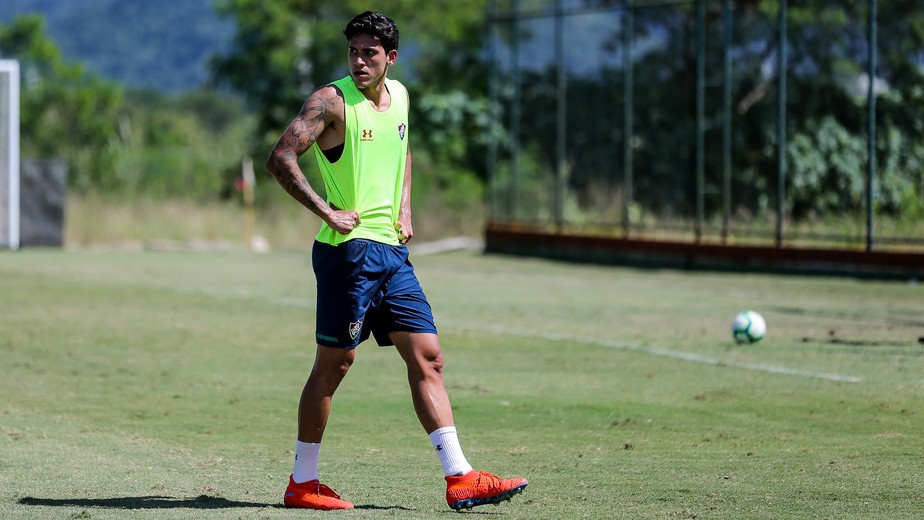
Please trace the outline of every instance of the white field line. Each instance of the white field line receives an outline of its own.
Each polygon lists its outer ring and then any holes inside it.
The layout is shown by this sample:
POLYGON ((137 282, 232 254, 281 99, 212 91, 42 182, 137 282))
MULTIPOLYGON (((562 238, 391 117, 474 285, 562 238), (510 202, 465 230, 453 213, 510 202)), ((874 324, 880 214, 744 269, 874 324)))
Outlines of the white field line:
MULTIPOLYGON (((750 363, 739 363, 701 355, 695 353, 672 350, 660 347, 647 347, 634 343, 583 337, 574 337, 557 334, 553 334, 518 331, 501 327, 486 328, 493 332, 509 335, 536 338, 545 340, 577 343, 607 347, 697 363, 718 366, 739 368, 747 370, 827 380, 839 382, 858 383, 863 380, 859 377, 803 370, 773 365, 750 363)), ((456 328, 471 329, 478 330, 471 327, 456 325, 450 325, 456 328)))
MULTIPOLYGON (((746 370, 848 383, 858 383, 863 381, 860 377, 796 369, 781 366, 751 363, 739 363, 701 355, 694 353, 672 350, 660 347, 647 347, 634 343, 585 337, 577 337, 512 329, 507 327, 487 326, 474 326, 441 319, 437 321, 439 325, 466 331, 488 331, 493 333, 552 341, 567 342, 606 347, 714 366, 731 367, 746 370)), ((225 300, 237 299, 260 300, 271 304, 308 309, 315 309, 314 301, 298 298, 248 294, 246 291, 233 292, 199 289, 178 289, 178 291, 190 294, 198 294, 225 300)))

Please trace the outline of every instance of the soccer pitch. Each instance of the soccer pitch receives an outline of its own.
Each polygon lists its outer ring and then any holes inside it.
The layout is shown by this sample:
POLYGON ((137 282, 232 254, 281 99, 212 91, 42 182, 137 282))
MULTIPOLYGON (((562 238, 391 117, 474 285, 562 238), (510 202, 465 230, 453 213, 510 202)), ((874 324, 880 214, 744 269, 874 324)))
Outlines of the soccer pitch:
MULTIPOLYGON (((515 519, 560 518, 921 518, 924 513, 924 320, 924 283, 646 270, 557 263, 459 252, 411 257, 435 311, 446 358, 445 377, 465 453, 476 468, 531 480, 525 493, 496 508, 487 505, 463 514, 515 519), (749 308, 766 317, 768 337, 754 345, 735 345, 729 332, 732 317, 749 308)), ((357 510, 326 513, 283 509, 280 502, 293 457, 296 403, 313 357, 314 282, 307 254, 45 251, 0 252, 0 518, 449 518, 438 460, 414 415, 401 360, 394 351, 366 342, 336 397, 321 456, 321 479, 357 505, 357 510)))

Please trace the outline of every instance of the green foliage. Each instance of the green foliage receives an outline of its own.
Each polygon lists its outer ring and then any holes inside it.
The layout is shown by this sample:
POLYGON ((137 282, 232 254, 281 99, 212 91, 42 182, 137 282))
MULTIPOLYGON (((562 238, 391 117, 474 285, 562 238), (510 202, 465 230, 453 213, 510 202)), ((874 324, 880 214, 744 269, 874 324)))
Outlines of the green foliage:
POLYGON ((413 109, 416 136, 415 151, 422 150, 449 168, 468 170, 483 180, 485 176, 485 153, 491 139, 496 139, 500 132, 490 118, 489 102, 486 98, 461 90, 440 91, 419 89, 420 93, 416 97, 417 101, 413 109))
POLYGON ((878 150, 880 164, 875 191, 878 208, 891 214, 901 216, 912 221, 924 218, 924 142, 919 138, 915 138, 892 126, 885 126, 878 141, 878 150))
POLYGON ((44 22, 40 16, 30 15, 17 18, 9 25, 0 27, 0 54, 20 60, 22 80, 21 97, 21 146, 23 155, 40 157, 61 156, 68 158, 71 185, 85 189, 94 185, 109 188, 113 187, 113 180, 105 174, 113 172, 114 157, 108 144, 115 135, 118 115, 122 102, 122 92, 116 85, 99 79, 85 72, 82 66, 66 63, 62 57, 60 51, 44 33, 44 22))
MULTIPOLYGON (((444 5, 411 1, 394 1, 376 8, 397 21, 401 35, 398 61, 390 76, 406 83, 411 94, 412 147, 414 156, 414 206, 429 217, 414 226, 428 236, 441 236, 454 232, 477 233, 481 221, 486 165, 484 157, 490 139, 497 135, 488 116, 484 69, 478 66, 483 28, 484 0, 453 3, 453 16, 447 18, 444 5)), ((218 5, 219 13, 235 21, 237 29, 230 51, 211 62, 216 79, 240 92, 256 115, 256 139, 248 148, 259 163, 314 89, 347 74, 346 44, 342 31, 349 19, 370 7, 361 1, 333 3, 310 0, 267 2, 255 0, 226 0, 218 5)), ((313 186, 322 187, 310 153, 300 163, 313 186)), ((258 199, 268 201, 265 190, 258 199)))
MULTIPOLYGON (((346 45, 342 31, 349 19, 369 7, 362 1, 332 3, 315 0, 289 0, 274 2, 255 0, 225 0, 218 5, 219 13, 234 20, 237 30, 229 53, 214 59, 212 65, 216 78, 241 93, 258 116, 255 157, 264 157, 307 98, 315 88, 346 75, 346 45)), ((396 20, 401 32, 398 63, 391 75, 407 84, 412 91, 412 124, 421 131, 415 133, 433 157, 459 167, 483 172, 483 164, 472 161, 485 142, 479 133, 484 126, 484 95, 479 93, 478 84, 466 81, 476 74, 484 86, 483 74, 470 58, 480 52, 484 1, 454 2, 452 16, 447 18, 443 4, 408 1, 393 2, 376 8, 396 20), (405 52, 415 54, 411 71, 409 59, 401 59, 405 52)))
POLYGON ((328 2, 289 0, 270 2, 259 0, 225 0, 217 5, 218 13, 234 20, 237 29, 228 53, 214 58, 211 65, 216 78, 242 94, 258 118, 255 156, 265 157, 279 135, 297 113, 303 102, 314 89, 345 74, 345 48, 342 35, 334 28, 346 25, 345 6, 328 2), (344 53, 337 53, 334 49, 342 49, 344 53))
POLYGON ((213 8, 214 0, 189 0, 166 2, 146 2, 114 0, 88 0, 70 1, 48 0, 3 0, 0 4, 0 25, 23 13, 36 13, 44 16, 47 32, 69 60, 80 60, 87 70, 129 88, 146 88, 163 92, 176 93, 198 88, 208 83, 207 61, 210 55, 224 48, 232 33, 234 26, 219 19, 213 8))
MULTIPOLYGON (((83 65, 68 62, 47 35, 41 18, 32 14, 0 26, 0 56, 18 58, 23 66, 23 155, 64 157, 69 161, 71 186, 79 191, 138 192, 206 198, 228 194, 242 158, 252 155, 259 166, 272 144, 314 88, 346 74, 342 29, 348 19, 369 6, 358 0, 331 3, 318 0, 222 0, 215 5, 224 21, 207 20, 197 36, 233 25, 235 34, 227 51, 210 62, 216 82, 236 93, 204 90, 174 96, 129 90, 87 72, 83 65)), ((516 79, 499 74, 499 106, 491 108, 488 98, 486 0, 454 1, 450 17, 443 3, 395 0, 374 6, 395 19, 401 29, 400 60, 391 75, 409 85, 414 152, 422 174, 415 177, 419 200, 440 200, 460 209, 476 203, 477 186, 486 182, 489 145, 499 143, 501 156, 492 201, 510 199, 510 136, 502 126, 509 124, 514 79, 524 87, 521 99, 521 175, 516 211, 548 216, 552 173, 556 170, 554 69, 547 22, 526 20, 520 25, 522 74, 516 79)), ((814 214, 848 216, 864 209, 866 167, 866 2, 839 1, 790 3, 787 42, 789 52, 787 212, 797 218, 814 214)), ((692 3, 635 10, 634 203, 644 216, 685 217, 692 215, 695 205, 695 9, 692 3)), ((924 73, 920 65, 920 49, 924 47, 924 19, 915 0, 879 2, 879 68, 877 76, 876 208, 881 214, 909 219, 924 212, 924 73)), ((773 206, 776 181, 776 0, 734 1, 732 210, 766 216, 773 206)), ((587 49, 586 55, 601 60, 595 73, 568 73, 568 211, 584 218, 617 214, 623 184, 622 105, 621 11, 607 10, 600 49, 587 49)), ((720 88, 706 88, 706 219, 721 212, 720 88)), ((707 81, 716 86, 721 74, 721 4, 707 1, 707 81)), ((202 11, 203 2, 194 2, 138 28, 138 34, 161 31, 181 13, 202 11)), ((128 20, 151 7, 111 6, 110 11, 128 20)), ((580 32, 582 24, 597 14, 572 17, 566 30, 580 32)), ((509 46, 513 26, 504 21, 498 29, 509 46)), ((546 13, 552 2, 527 5, 534 13, 546 13)), ((304 167, 310 178, 316 174, 309 156, 304 167)), ((583 7, 604 6, 599 2, 582 2, 583 7)))
POLYGON ((123 188, 144 193, 149 196, 177 196, 185 198, 210 198, 230 194, 234 178, 238 176, 252 132, 252 119, 247 116, 241 102, 235 98, 208 91, 199 91, 168 99, 157 95, 136 94, 121 120, 118 138, 111 143, 111 147, 118 155, 114 170, 123 188))
MULTIPOLYGON (((647 214, 690 219, 696 211, 696 116, 697 62, 695 2, 690 1, 657 8, 645 6, 634 9, 633 51, 634 106, 623 106, 625 53, 622 12, 595 11, 596 2, 582 2, 592 12, 566 18, 567 125, 566 130, 569 200, 577 201, 576 215, 608 214, 625 178, 623 140, 632 139, 634 198, 647 214), (567 39, 580 37, 582 28, 609 20, 607 33, 591 40, 598 48, 573 49, 567 39), (633 136, 623 136, 622 117, 632 109, 633 136), (598 68, 587 73, 580 66, 581 59, 600 62, 598 68)), ((867 2, 789 2, 787 25, 787 175, 785 212, 791 217, 820 216, 857 216, 865 207, 867 148, 867 2)), ((919 49, 924 48, 924 20, 917 2, 879 2, 879 64, 874 82, 877 98, 875 211, 890 216, 916 214, 924 201, 921 136, 924 131, 924 76, 919 49)), ((778 4, 777 0, 732 1, 733 17, 731 41, 732 77, 731 209, 741 214, 766 215, 773 209, 777 182, 778 4)), ((521 19, 516 34, 511 19, 502 17, 498 30, 510 38, 503 43, 499 73, 503 119, 509 130, 512 103, 521 103, 519 161, 527 154, 538 154, 528 162, 539 164, 551 175, 558 167, 555 111, 561 100, 553 82, 559 71, 552 60, 551 19, 540 16, 521 19), (518 38, 521 70, 515 76, 509 70, 514 37, 518 38), (519 99, 513 99, 515 81, 523 89, 519 99)), ((723 50, 722 2, 705 2, 705 74, 704 199, 705 219, 721 215, 723 204, 722 108, 723 50)), ((552 13, 552 1, 520 7, 535 15, 552 13)), ((513 152, 502 147, 500 176, 504 176, 513 152)), ((521 172, 524 183, 535 173, 521 172)), ((500 2, 503 10, 517 4, 500 2)), ((501 181, 494 189, 507 189, 501 181)))
POLYGON ((787 203, 795 216, 800 217, 809 211, 825 214, 837 214, 845 212, 857 212, 863 208, 865 188, 866 143, 862 138, 849 132, 833 118, 829 116, 818 122, 810 122, 806 131, 797 133, 790 139, 787 150, 792 166, 787 203))
POLYGON ((121 86, 86 72, 82 65, 66 63, 58 47, 45 35, 42 17, 31 15, 15 19, 9 26, 0 26, 0 54, 20 60, 22 70, 21 113, 22 155, 26 157, 64 157, 69 165, 69 186, 81 193, 146 192, 152 196, 169 195, 196 198, 216 197, 228 188, 245 155, 245 145, 250 138, 252 123, 242 104, 231 96, 206 90, 170 97, 150 92, 125 92, 121 86))
POLYGON ((511 165, 507 163, 500 164, 495 176, 490 199, 492 217, 496 220, 535 222, 549 221, 552 217, 552 202, 554 194, 554 179, 545 164, 540 161, 543 156, 542 150, 534 148, 523 149, 518 161, 516 175, 512 170, 511 165))

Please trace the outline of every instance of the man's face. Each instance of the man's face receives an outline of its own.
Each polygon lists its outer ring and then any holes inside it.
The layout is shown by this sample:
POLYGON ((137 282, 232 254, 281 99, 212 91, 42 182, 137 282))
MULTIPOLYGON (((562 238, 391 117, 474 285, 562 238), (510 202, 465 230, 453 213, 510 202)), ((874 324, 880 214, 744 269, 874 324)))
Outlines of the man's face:
POLYGON ((384 78, 388 67, 394 64, 398 51, 393 50, 386 53, 379 39, 375 36, 364 34, 358 34, 349 40, 349 56, 348 61, 351 75, 357 88, 361 90, 370 87, 377 87, 384 78))

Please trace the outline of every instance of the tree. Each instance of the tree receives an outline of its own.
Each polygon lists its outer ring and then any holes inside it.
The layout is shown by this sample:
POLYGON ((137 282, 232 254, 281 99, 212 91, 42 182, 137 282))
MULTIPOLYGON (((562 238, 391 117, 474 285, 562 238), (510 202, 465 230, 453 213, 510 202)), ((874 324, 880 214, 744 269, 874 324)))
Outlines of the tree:
POLYGON ((0 26, 0 55, 19 59, 22 78, 21 103, 22 155, 38 157, 65 157, 69 165, 70 185, 81 189, 88 189, 92 186, 112 187, 117 182, 113 170, 114 155, 110 144, 117 134, 118 112, 122 102, 122 92, 119 87, 85 72, 81 65, 65 63, 60 51, 45 34, 43 19, 36 14, 15 18, 8 26, 0 26))
MULTIPOLYGON (((787 20, 787 177, 785 209, 798 218, 812 214, 857 215, 865 208, 867 86, 873 81, 877 91, 876 209, 893 214, 921 214, 924 203, 924 145, 919 138, 924 132, 924 74, 920 49, 924 48, 924 14, 915 0, 879 1, 880 66, 874 79, 867 76, 867 1, 815 0, 790 3, 787 20)), ((634 199, 652 213, 690 218, 694 212, 697 65, 695 2, 689 1, 655 8, 636 2, 633 39, 634 106, 633 111, 634 199)), ((777 179, 778 22, 778 0, 739 0, 732 3, 734 16, 732 97, 733 101, 733 204, 751 212, 767 212, 772 205, 777 179)), ((609 37, 599 49, 586 49, 586 54, 601 62, 599 73, 582 75, 568 70, 568 141, 569 187, 586 210, 599 201, 600 187, 616 191, 622 182, 621 129, 624 61, 620 55, 613 65, 601 58, 607 53, 622 53, 624 37, 619 19, 614 19, 609 37)), ((523 86, 522 143, 524 152, 539 156, 529 161, 550 173, 556 171, 555 120, 549 113, 558 101, 554 83, 556 64, 535 57, 545 48, 546 31, 521 31, 521 49, 529 49, 530 67, 503 79, 523 86), (534 63, 550 63, 538 69, 534 63)), ((722 106, 722 2, 706 1, 705 173, 707 218, 722 210, 721 110, 722 106)), ((625 9, 615 9, 594 15, 624 17, 625 9)), ((587 1, 583 6, 590 10, 599 3, 587 1)))
POLYGON ((170 97, 151 91, 125 91, 117 84, 103 80, 85 71, 82 65, 65 62, 58 47, 45 35, 43 19, 36 14, 15 19, 9 26, 0 26, 0 54, 20 60, 22 72, 21 108, 21 147, 23 156, 65 158, 69 167, 69 186, 79 192, 162 195, 190 198, 209 198, 219 195, 239 169, 243 146, 250 140, 252 125, 241 103, 229 95, 206 90, 170 97))
MULTIPOLYGON (((450 14, 443 3, 402 0, 390 2, 382 11, 397 22, 400 30, 399 59, 393 75, 407 85, 411 94, 411 121, 415 164, 427 170, 427 175, 415 176, 415 200, 441 192, 460 191, 466 195, 455 203, 461 208, 480 201, 485 169, 484 155, 487 141, 495 136, 489 131, 486 70, 483 61, 486 34, 483 27, 486 0, 461 0, 453 2, 450 14)), ((317 0, 284 0, 269 2, 258 0, 225 0, 217 6, 220 13, 235 20, 237 28, 229 53, 211 60, 212 69, 216 83, 229 86, 242 95, 257 115, 257 141, 252 150, 254 157, 264 157, 312 91, 321 85, 346 75, 346 43, 342 32, 349 19, 368 8, 366 2, 355 0, 328 2, 317 0)), ((312 175, 313 167, 308 165, 306 173, 312 175)))
POLYGON ((308 95, 322 82, 334 79, 336 67, 343 59, 335 63, 334 42, 338 37, 331 19, 343 20, 343 4, 310 0, 283 0, 272 2, 257 0, 226 0, 217 6, 218 12, 234 20, 237 28, 228 54, 212 58, 211 67, 217 83, 228 85, 242 94, 257 115, 257 131, 260 138, 260 148, 265 152, 272 144, 272 135, 281 133, 294 116, 308 95))
MULTIPOLYGON (((261 146, 268 147, 288 124, 314 89, 346 74, 346 45, 342 31, 349 19, 366 8, 366 2, 352 0, 334 3, 317 0, 283 0, 272 2, 257 0, 225 0, 216 7, 221 14, 235 20, 237 30, 227 55, 213 57, 211 65, 216 82, 230 86, 242 94, 258 115, 258 131, 263 139, 261 146)), ((483 73, 478 59, 471 61, 482 49, 480 27, 484 13, 484 0, 455 2, 452 16, 446 16, 445 5, 404 0, 391 3, 385 14, 398 21, 401 34, 397 74, 421 97, 452 86, 461 91, 483 97, 483 73)))

